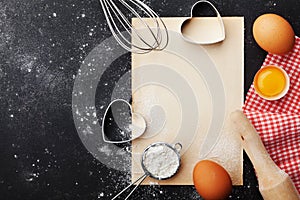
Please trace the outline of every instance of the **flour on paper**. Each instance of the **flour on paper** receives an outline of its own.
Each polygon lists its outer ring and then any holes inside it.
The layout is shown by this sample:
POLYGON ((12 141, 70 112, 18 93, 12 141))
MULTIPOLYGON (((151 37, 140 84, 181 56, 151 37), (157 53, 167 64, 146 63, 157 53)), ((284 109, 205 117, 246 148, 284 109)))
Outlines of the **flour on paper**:
MULTIPOLYGON (((183 41, 179 36, 181 23, 188 18, 163 18, 172 37, 169 44, 169 51, 155 51, 144 55, 132 54, 132 103, 134 112, 142 114, 145 118, 148 126, 153 130, 153 122, 158 118, 165 123, 155 129, 159 132, 147 133, 148 128, 145 134, 152 136, 137 139, 132 142, 132 180, 138 178, 143 172, 139 162, 143 150, 153 142, 182 143, 183 147, 180 171, 169 180, 159 181, 149 178, 144 181, 146 185, 156 182, 161 185, 193 185, 192 173, 195 165, 200 159, 211 159, 222 165, 229 173, 235 186, 243 184, 243 157, 242 148, 235 134, 232 130, 228 116, 231 112, 242 107, 243 103, 244 63, 244 21, 243 17, 223 17, 227 37, 220 43, 200 47, 183 41), (195 63, 175 53, 182 51, 195 60, 204 53, 197 50, 205 51, 215 67, 210 75, 204 72, 206 60, 195 63), (215 144, 207 153, 200 152, 211 139, 215 144), (220 89, 220 97, 218 97, 218 88, 215 84, 219 84, 220 80, 214 78, 216 72, 220 77, 223 88, 220 89), (217 114, 225 116, 219 122, 213 121, 214 117, 213 112, 217 114), (150 111, 154 106, 160 107, 163 112, 154 114, 150 111), (168 80, 172 76, 176 77, 171 86, 166 85, 164 78, 168 80), (214 134, 209 130, 215 126, 221 126, 221 130, 214 134), (150 75, 153 79, 152 84, 142 84, 150 75), (146 72, 151 68, 155 71, 151 74, 142 74, 144 67, 146 72), (183 118, 184 110, 188 108, 191 115, 183 118), (191 127, 186 126, 183 133, 181 129, 183 123, 188 123, 191 127), (188 95, 182 98, 177 92, 188 95), (217 87, 216 91, 211 91, 212 87, 217 87), (219 105, 221 111, 214 109, 219 105), (164 84, 156 82, 160 79, 164 84), (183 141, 176 141, 179 137, 183 141), (179 131, 182 135, 178 136, 179 131), (222 91, 225 95, 221 95, 222 91)), ((211 18, 201 18, 201 20, 211 20, 211 18)))

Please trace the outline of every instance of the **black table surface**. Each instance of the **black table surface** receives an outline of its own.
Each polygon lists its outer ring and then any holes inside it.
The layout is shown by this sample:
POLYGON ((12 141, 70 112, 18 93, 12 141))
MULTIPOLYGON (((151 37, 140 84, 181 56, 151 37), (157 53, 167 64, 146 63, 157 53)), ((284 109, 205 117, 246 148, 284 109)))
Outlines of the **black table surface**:
MULTIPOLYGON (((0 0, 0 138, 0 200, 54 199, 111 199, 114 194, 130 182, 128 174, 107 168, 90 154, 85 148, 77 134, 72 115, 72 90, 75 77, 82 62, 91 50, 111 35, 98 0, 66 0, 62 1, 52 0, 0 0)), ((259 15, 270 12, 279 14, 286 18, 292 25, 296 34, 300 33, 300 0, 283 1, 279 0, 214 0, 213 2, 223 16, 245 16, 245 94, 249 88, 255 73, 261 65, 266 54, 255 42, 252 35, 252 24, 259 15)), ((133 199, 201 199, 192 186, 142 186, 133 194, 133 199)), ((244 186, 234 186, 230 199, 262 199, 259 193, 255 173, 249 160, 245 154, 244 159, 244 186)), ((171 17, 176 16, 189 16, 191 7, 196 0, 147 0, 146 2, 161 16, 171 17)), ((112 69, 112 76, 107 75, 102 82, 111 81, 116 74, 112 69)), ((130 61, 127 65, 121 73, 130 69, 130 61)), ((126 60, 130 59, 129 54, 121 59, 126 60)))

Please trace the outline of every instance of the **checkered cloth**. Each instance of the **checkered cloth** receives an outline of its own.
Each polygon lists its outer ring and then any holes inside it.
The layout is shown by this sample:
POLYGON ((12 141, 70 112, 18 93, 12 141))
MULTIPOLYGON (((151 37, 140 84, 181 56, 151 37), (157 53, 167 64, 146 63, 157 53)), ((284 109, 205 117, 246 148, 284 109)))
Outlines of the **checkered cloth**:
POLYGON ((255 93, 253 84, 248 92, 243 110, 245 114, 252 123, 258 132, 265 146, 271 157, 280 168, 289 174, 299 192, 300 192, 300 38, 296 37, 296 42, 293 51, 285 55, 281 56, 272 54, 268 54, 262 66, 269 65, 276 65, 284 68, 290 77, 290 88, 288 94, 280 100, 272 101, 264 100, 255 93))

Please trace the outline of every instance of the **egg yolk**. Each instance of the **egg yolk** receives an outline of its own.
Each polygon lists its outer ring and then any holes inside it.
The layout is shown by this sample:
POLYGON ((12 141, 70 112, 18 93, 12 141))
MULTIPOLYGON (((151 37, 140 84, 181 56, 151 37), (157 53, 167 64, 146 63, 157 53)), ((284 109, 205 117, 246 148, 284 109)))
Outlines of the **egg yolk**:
POLYGON ((277 67, 268 66, 263 68, 257 73, 254 83, 255 85, 257 90, 263 95, 268 97, 272 97, 278 95, 284 90, 286 83, 286 79, 282 71, 276 68, 277 67))

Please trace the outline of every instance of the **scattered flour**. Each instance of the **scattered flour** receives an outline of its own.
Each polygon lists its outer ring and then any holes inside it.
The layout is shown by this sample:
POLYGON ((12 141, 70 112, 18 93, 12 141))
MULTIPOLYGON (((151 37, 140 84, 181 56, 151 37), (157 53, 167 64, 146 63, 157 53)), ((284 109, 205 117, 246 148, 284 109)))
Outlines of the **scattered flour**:
POLYGON ((11 18, 7 15, 7 11, 10 9, 5 3, 1 1, 0 4, 0 51, 4 50, 4 48, 9 46, 13 40, 15 36, 14 35, 14 28, 12 25, 11 18))
POLYGON ((112 153, 112 151, 109 147, 109 145, 105 145, 99 148, 98 149, 99 152, 105 153, 106 156, 110 156, 112 153))

